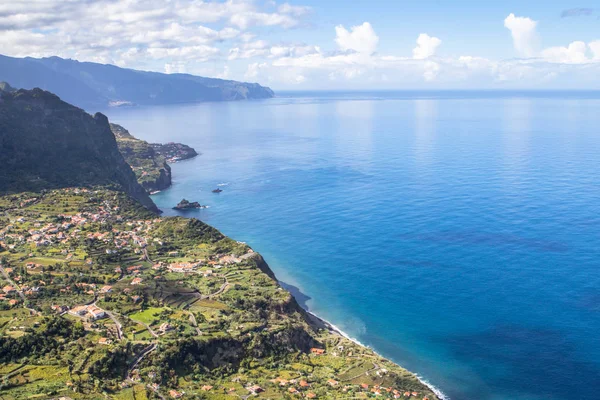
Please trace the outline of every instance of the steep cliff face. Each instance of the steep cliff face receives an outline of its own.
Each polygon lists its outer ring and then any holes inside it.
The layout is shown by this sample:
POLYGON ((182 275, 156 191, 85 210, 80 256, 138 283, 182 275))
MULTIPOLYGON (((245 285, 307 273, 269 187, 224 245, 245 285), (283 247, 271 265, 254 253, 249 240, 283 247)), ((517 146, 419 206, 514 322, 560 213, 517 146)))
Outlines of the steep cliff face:
POLYGON ((164 157, 157 153, 153 146, 147 142, 136 138, 130 134, 128 130, 117 124, 110 123, 110 127, 117 141, 118 147, 126 162, 130 165, 134 172, 139 183, 149 192, 167 189, 171 184, 171 169, 164 157))
POLYGON ((56 95, 37 88, 32 90, 24 90, 12 91, 4 90, 0 92, 0 145, 3 166, 0 170, 0 193, 20 192, 74 186, 107 186, 123 190, 150 210, 159 211, 143 188, 137 181, 135 175, 120 153, 114 136, 110 129, 107 117, 100 113, 91 116, 84 111, 63 101, 56 95))

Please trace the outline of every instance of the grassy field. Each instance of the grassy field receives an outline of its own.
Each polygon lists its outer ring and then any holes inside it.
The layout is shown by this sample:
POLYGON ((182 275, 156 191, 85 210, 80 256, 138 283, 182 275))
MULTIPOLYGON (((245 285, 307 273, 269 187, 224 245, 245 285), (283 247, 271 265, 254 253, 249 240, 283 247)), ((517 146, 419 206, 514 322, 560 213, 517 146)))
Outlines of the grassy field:
POLYGON ((151 307, 145 310, 128 315, 132 320, 137 321, 144 323, 148 325, 152 325, 160 321, 160 317, 158 315, 162 312, 170 310, 165 307, 151 307))

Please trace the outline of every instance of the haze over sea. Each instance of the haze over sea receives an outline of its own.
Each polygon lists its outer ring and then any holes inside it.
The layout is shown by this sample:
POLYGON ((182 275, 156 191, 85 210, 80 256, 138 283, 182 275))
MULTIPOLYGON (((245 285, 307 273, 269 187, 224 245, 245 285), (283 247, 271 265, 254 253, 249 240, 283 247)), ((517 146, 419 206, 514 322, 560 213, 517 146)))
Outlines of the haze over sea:
POLYGON ((453 400, 549 400, 558 399, 597 400, 600 396, 600 180, 600 92, 413 92, 345 93, 281 93, 271 100, 108 110, 109 119, 128 128, 133 135, 152 142, 182 141, 202 153, 200 157, 173 165, 174 185, 152 199, 169 215, 182 197, 211 206, 207 209, 188 212, 261 252, 280 280, 301 290, 300 302, 350 335, 433 383, 453 400), (210 192, 219 185, 224 191, 219 195, 210 192))

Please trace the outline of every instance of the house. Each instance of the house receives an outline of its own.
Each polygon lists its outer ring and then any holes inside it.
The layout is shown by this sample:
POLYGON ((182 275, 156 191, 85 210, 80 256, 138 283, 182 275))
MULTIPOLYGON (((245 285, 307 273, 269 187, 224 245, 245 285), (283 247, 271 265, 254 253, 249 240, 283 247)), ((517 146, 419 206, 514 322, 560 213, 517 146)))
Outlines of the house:
POLYGON ((68 311, 69 307, 65 305, 52 305, 51 307, 53 311, 57 311, 55 312, 62 313, 68 311))
POLYGON ((294 394, 298 393, 298 390, 293 387, 289 387, 291 388, 288 388, 288 392, 294 394))
POLYGON ((107 338, 100 338, 98 342, 100 344, 104 345, 108 345, 112 344, 112 340, 107 338))
POLYGON ((192 272, 194 269, 194 265, 187 263, 176 263, 178 264, 173 264, 169 265, 168 269, 172 272, 178 272, 185 273, 192 272))
POLYGON ((10 300, 9 301, 9 305, 12 306, 16 305, 20 302, 16 299, 12 299, 10 300))
POLYGON ((224 256, 219 259, 219 262, 225 264, 230 264, 239 263, 241 260, 233 256, 229 255, 228 256, 224 256))
POLYGON ((3 287, 3 289, 2 289, 5 294, 12 294, 16 292, 15 288, 12 286, 6 285, 8 286, 3 287))
POLYGON ((140 278, 135 278, 131 281, 131 285, 139 285, 141 284, 143 280, 140 278))
POLYGON ((318 355, 321 355, 325 353, 325 350, 323 349, 316 348, 312 348, 310 349, 311 353, 318 355))
POLYGON ((89 314, 91 319, 95 320, 107 317, 105 311, 96 306, 91 305, 93 306, 89 306, 87 310, 89 314))
POLYGON ((112 286, 108 285, 105 286, 104 286, 100 289, 100 293, 108 293, 112 292, 112 286))
POLYGON ((172 327, 169 323, 164 322, 166 323, 161 324, 161 326, 159 328, 160 331, 164 333, 165 333, 173 328, 172 327))
POLYGON ((311 392, 307 393, 306 397, 310 399, 312 399, 316 398, 316 394, 311 392))
POLYGON ((212 387, 214 386, 208 385, 203 385, 201 389, 203 391, 209 391, 214 388, 212 387))
POLYGON ((180 392, 175 390, 171 390, 170 389, 169 394, 172 398, 181 398, 186 393, 184 392, 180 392))
POLYGON ((75 316, 79 316, 81 317, 86 315, 87 311, 87 306, 83 305, 81 306, 77 306, 72 308, 68 313, 75 316))
POLYGON ((257 385, 253 385, 253 386, 247 388, 247 390, 253 394, 257 394, 265 391, 264 390, 264 389, 257 385))
POLYGON ((307 381, 303 380, 302 379, 299 383, 300 387, 307 388, 305 387, 310 387, 310 385, 307 381))
POLYGON ((338 385, 338 382, 332 379, 328 379, 327 382, 330 386, 335 387, 338 385))
POLYGON ((132 296, 132 301, 135 303, 139 302, 141 299, 141 297, 137 295, 133 295, 135 296, 132 296))

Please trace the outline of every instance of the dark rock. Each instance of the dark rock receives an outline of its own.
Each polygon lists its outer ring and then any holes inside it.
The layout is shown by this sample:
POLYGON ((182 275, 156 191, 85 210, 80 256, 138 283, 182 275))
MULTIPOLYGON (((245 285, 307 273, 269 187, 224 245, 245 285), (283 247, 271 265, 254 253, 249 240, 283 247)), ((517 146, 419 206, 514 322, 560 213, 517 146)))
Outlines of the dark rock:
POLYGON ((202 208, 206 208, 207 207, 201 205, 197 202, 191 202, 185 199, 182 199, 173 209, 179 210, 198 209, 202 208))
POLYGON ((0 91, 0 146, 2 150, 3 167, 0 171, 0 193, 10 193, 67 187, 89 187, 98 186, 111 187, 124 191, 154 212, 159 211, 144 189, 138 182, 134 173, 119 151, 115 138, 110 129, 107 118, 102 114, 98 113, 93 117, 81 109, 62 101, 59 97, 49 92, 37 88, 32 90, 0 91))

